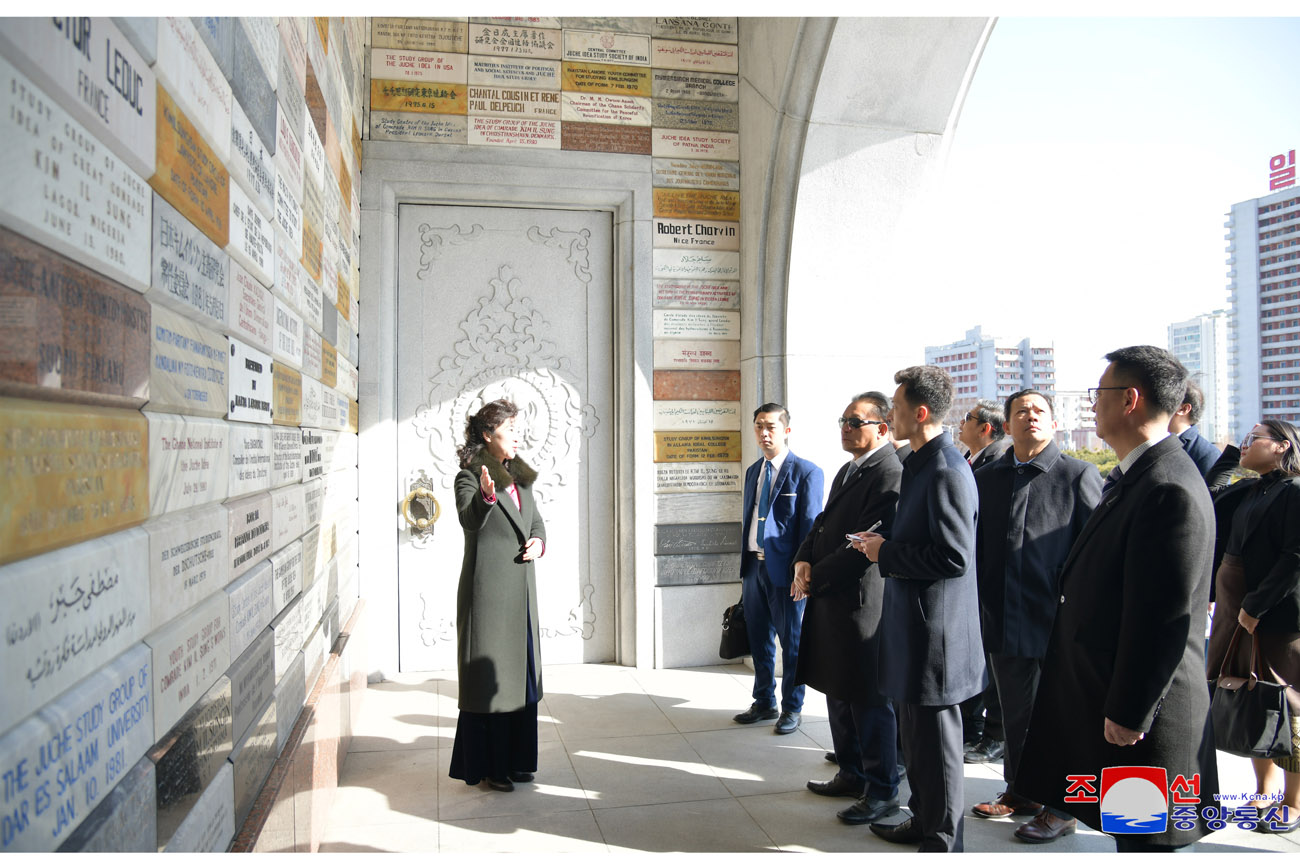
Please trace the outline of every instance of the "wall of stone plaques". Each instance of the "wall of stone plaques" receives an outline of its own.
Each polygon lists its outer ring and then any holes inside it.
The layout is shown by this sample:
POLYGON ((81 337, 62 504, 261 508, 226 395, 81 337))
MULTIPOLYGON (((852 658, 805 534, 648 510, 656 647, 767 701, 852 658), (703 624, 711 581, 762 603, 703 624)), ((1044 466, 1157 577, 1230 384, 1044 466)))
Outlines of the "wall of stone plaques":
POLYGON ((5 599, 0 721, 0 851, 225 851, 283 745, 331 643, 357 602, 356 534, 359 181, 366 27, 362 18, 29 18, 0 23, 0 176, 0 502, 0 593, 5 599))

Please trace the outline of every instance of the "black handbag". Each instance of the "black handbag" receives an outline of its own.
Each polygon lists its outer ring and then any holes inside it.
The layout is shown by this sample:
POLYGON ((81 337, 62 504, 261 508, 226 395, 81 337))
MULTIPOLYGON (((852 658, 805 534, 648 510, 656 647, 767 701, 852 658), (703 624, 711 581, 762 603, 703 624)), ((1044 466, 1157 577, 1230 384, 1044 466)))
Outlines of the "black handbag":
POLYGON ((1291 716, 1284 683, 1263 681, 1260 676, 1261 669, 1272 671, 1262 658, 1258 633, 1253 636, 1249 668, 1245 677, 1227 673, 1230 661, 1234 659, 1238 641, 1244 629, 1238 625, 1230 642, 1215 685, 1211 708, 1211 715, 1217 749, 1247 758, 1269 758, 1286 757, 1292 754, 1291 716))
POLYGON ((726 659, 736 659, 750 654, 749 642, 742 599, 724 610, 722 621, 722 629, 719 650, 719 657, 726 659))

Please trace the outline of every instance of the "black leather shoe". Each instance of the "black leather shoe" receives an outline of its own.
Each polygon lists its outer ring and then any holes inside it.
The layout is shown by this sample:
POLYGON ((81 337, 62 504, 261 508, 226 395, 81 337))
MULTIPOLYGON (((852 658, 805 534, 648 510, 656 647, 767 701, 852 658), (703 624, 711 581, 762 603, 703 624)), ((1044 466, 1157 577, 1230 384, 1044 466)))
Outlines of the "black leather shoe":
POLYGON ((843 797, 862 798, 865 788, 865 783, 846 779, 843 774, 837 774, 831 781, 820 781, 814 780, 807 782, 807 788, 815 794, 831 797, 843 797))
POLYGON ((489 778, 487 781, 490 788, 497 791, 506 792, 510 792, 514 790, 514 785, 510 779, 495 779, 489 778))
POLYGON ((878 800, 864 795, 851 806, 837 813, 837 817, 846 824, 857 825, 875 822, 899 811, 899 805, 897 797, 886 800, 878 800))
POLYGON ((1005 741, 991 739, 986 737, 973 747, 964 752, 964 763, 987 763, 1001 759, 1005 751, 1005 741))
POLYGON ((734 721, 741 724, 751 724, 758 721, 776 719, 780 712, 774 707, 763 707, 755 702, 749 709, 733 716, 734 721))
POLYGON ((922 833, 914 817, 910 817, 901 823, 889 825, 876 823, 871 824, 870 830, 885 841, 902 844, 912 844, 919 843, 922 839, 922 833))
POLYGON ((1035 844, 1049 843, 1061 837, 1075 832, 1077 825, 1077 820, 1071 817, 1061 818, 1049 811, 1045 810, 1030 821, 1019 826, 1013 833, 1014 837, 1026 843, 1035 844))
POLYGON ((834 751, 829 751, 825 753, 824 757, 827 762, 834 764, 838 764, 838 760, 834 751))
POLYGON ((780 735, 790 734, 794 732, 799 728, 801 721, 801 714, 797 712, 782 712, 774 728, 774 733, 780 735))
POLYGON ((509 775, 510 781, 518 783, 533 782, 535 777, 533 772, 512 771, 509 775))

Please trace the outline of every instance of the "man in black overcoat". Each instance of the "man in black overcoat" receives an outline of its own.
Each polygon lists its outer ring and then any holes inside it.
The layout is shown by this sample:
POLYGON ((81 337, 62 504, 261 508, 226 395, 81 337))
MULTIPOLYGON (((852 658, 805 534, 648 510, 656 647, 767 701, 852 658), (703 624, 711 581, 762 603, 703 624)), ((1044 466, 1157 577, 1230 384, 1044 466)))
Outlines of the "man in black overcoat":
POLYGON ((843 822, 862 825, 898 811, 897 728, 893 710, 876 686, 883 585, 876 566, 850 547, 845 536, 875 526, 878 533, 888 538, 892 527, 902 471, 885 422, 890 406, 886 395, 874 391, 855 396, 839 420, 841 445, 853 458, 835 475, 827 503, 795 556, 793 593, 807 596, 796 681, 825 693, 831 732, 839 771, 831 781, 809 781, 808 788, 819 795, 859 797, 856 803, 837 814, 843 822))
POLYGON ((1214 805, 1218 784, 1204 661, 1204 629, 1215 531, 1212 501, 1199 471, 1167 426, 1182 400, 1188 371, 1166 349, 1136 345, 1107 354, 1108 365, 1092 395, 1099 434, 1120 456, 1119 473, 1108 477, 1101 500, 1064 563, 1057 612, 1016 784, 1019 794, 1068 812, 1091 827, 1112 831, 1119 851, 1169 851, 1188 845, 1208 832, 1200 817, 1202 808, 1214 805), (1133 824, 1117 828, 1115 815, 1130 817, 1121 798, 1104 799, 1103 770, 1132 767, 1164 769, 1171 797, 1192 801, 1193 820, 1180 820, 1171 799, 1164 831, 1133 833, 1133 824))

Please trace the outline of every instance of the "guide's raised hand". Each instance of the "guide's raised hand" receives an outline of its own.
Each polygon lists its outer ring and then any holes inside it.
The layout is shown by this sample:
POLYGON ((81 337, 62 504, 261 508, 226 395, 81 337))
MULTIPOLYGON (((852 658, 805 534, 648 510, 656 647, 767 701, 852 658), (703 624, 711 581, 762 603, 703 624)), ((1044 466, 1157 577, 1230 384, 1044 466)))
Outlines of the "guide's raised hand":
POLYGON ((481 467, 480 486, 483 497, 490 500, 495 498, 495 485, 489 473, 487 466, 481 467))

